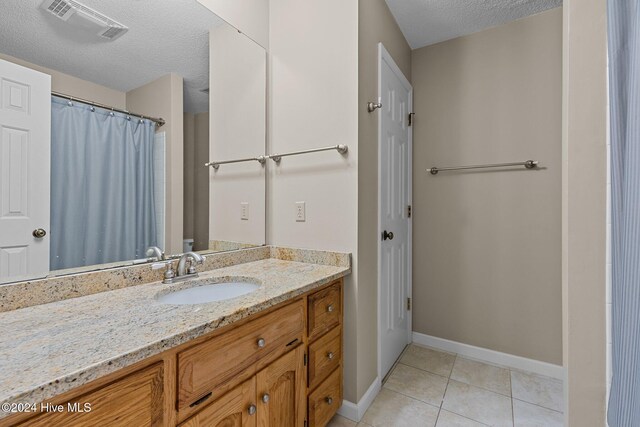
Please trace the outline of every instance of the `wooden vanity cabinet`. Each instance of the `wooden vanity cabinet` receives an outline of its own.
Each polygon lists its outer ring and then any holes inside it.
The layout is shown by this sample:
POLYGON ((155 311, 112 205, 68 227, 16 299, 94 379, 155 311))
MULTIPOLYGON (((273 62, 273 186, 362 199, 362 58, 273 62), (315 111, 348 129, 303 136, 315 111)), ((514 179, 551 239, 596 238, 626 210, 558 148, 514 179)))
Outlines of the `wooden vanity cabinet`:
POLYGON ((258 416, 258 427, 295 427, 304 425, 306 414, 306 379, 304 362, 305 358, 305 348, 301 345, 294 351, 290 352, 258 373, 256 377, 258 416))
POLYGON ((119 427, 144 426, 160 427, 166 425, 164 401, 163 368, 162 363, 157 363, 103 387, 63 403, 55 404, 61 406, 60 411, 44 413, 17 425, 33 427, 49 427, 54 426, 77 427, 102 426, 119 427), (90 408, 85 407, 86 402, 90 404, 90 408))
POLYGON ((296 427, 304 425, 306 410, 306 381, 304 361, 304 345, 299 345, 296 349, 284 355, 249 379, 231 390, 180 425, 182 427, 296 427))
POLYGON ((252 378, 237 386, 197 414, 180 425, 180 427, 256 427, 256 416, 255 412, 248 410, 253 406, 255 408, 256 395, 255 378, 252 378))
POLYGON ((20 414, 0 420, 0 427, 14 426, 81 427, 97 426, 128 427, 325 427, 342 403, 343 376, 342 343, 343 283, 340 279, 325 286, 189 342, 140 362, 51 399, 50 404, 91 403, 91 412, 20 414))
POLYGON ((342 403, 343 395, 343 364, 342 344, 343 296, 342 279, 308 296, 308 404, 307 413, 308 427, 324 427, 337 412, 342 403))

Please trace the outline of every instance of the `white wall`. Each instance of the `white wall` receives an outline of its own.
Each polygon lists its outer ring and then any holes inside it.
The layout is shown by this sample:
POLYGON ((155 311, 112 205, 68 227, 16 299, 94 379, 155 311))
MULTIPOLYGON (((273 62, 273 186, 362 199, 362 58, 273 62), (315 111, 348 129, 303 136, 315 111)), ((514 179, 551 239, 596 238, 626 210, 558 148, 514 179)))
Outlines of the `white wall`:
MULTIPOLYGON (((266 104, 266 53, 264 49, 230 26, 224 25, 212 30, 210 37, 210 160, 224 160, 256 157, 265 154, 266 104)), ((265 244, 265 167, 257 162, 221 165, 218 170, 209 168, 210 197, 209 234, 211 240, 226 241, 258 245, 265 244), (249 203, 249 220, 241 219, 241 203, 249 203)), ((196 159, 196 167, 202 167, 206 160, 196 159)))
MULTIPOLYGON (((279 166, 269 163, 268 243, 277 245, 353 252, 353 262, 357 264, 357 196, 358 120, 358 2, 335 0, 300 1, 296 0, 270 0, 270 50, 269 153, 282 152, 341 144, 349 145, 349 152, 346 158, 334 151, 284 158, 279 166), (306 222, 295 222, 294 205, 296 201, 306 201, 306 222)), ((356 360, 355 331, 357 278, 355 273, 347 277, 345 291, 345 399, 356 402, 356 360)))
POLYGON ((211 10, 217 15, 258 43, 266 49, 269 45, 269 0, 198 0, 198 2, 211 10))
POLYGON ((563 64, 563 318, 563 357, 566 370, 565 389, 565 425, 569 427, 605 426, 606 404, 606 278, 607 118, 607 59, 606 0, 565 0, 563 4, 564 17, 563 64))

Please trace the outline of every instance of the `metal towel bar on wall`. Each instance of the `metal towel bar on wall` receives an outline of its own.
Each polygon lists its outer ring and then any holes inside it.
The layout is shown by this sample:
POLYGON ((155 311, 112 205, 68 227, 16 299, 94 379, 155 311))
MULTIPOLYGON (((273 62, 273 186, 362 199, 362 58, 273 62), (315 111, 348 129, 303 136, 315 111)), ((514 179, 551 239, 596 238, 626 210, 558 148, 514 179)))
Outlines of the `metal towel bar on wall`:
POLYGON ((262 166, 266 162, 267 156, 257 156, 259 157, 237 159, 222 161, 215 161, 209 162, 204 164, 205 168, 210 166, 217 170, 221 164, 228 164, 245 162, 258 161, 262 166))
POLYGON ((348 152, 348 145, 338 144, 338 145, 292 152, 269 155, 247 158, 237 159, 222 161, 212 161, 204 164, 205 168, 210 166, 217 170, 221 164, 226 164, 239 163, 244 162, 257 161, 261 164, 265 163, 267 159, 272 159, 274 162, 279 163, 283 157, 327 151, 335 150, 344 155, 348 152))
POLYGON ((265 157, 272 159, 274 162, 279 163, 283 157, 298 155, 312 153, 326 151, 335 150, 342 154, 346 154, 348 151, 348 146, 340 144, 336 145, 327 147, 292 152, 277 154, 270 155, 265 157))
POLYGON ((537 169, 539 161, 535 160, 528 160, 523 162, 503 163, 495 164, 473 165, 465 166, 443 167, 433 167, 427 170, 433 175, 437 175, 441 171, 465 170, 472 169, 498 168, 500 167, 523 166, 527 169, 537 169))

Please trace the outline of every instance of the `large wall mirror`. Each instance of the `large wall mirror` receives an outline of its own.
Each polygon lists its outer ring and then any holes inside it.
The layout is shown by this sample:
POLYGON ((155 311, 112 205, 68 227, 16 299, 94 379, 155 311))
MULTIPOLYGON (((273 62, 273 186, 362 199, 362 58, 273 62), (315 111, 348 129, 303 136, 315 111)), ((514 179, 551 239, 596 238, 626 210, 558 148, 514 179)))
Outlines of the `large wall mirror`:
POLYGON ((190 251, 213 252, 265 245, 265 169, 260 160, 225 164, 224 160, 260 158, 265 152, 266 102, 266 51, 195 0, 158 1, 154 0, 81 0, 7 0, 0 2, 0 284, 113 266, 154 261, 148 249, 158 246, 168 257, 190 251))

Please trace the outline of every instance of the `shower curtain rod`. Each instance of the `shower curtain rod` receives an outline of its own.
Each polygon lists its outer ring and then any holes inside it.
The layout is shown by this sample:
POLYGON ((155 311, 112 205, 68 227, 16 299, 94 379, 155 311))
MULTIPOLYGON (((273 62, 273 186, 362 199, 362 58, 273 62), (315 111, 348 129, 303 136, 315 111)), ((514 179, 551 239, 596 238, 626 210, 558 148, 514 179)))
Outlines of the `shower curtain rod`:
POLYGON ((141 119, 147 119, 156 123, 157 127, 161 127, 166 123, 164 119, 145 116, 140 114, 130 112, 126 110, 115 108, 114 107, 84 99, 64 94, 58 92, 52 91, 51 95, 70 100, 71 101, 76 101, 85 104, 105 109, 120 113, 127 114, 127 115, 137 117, 141 119))

